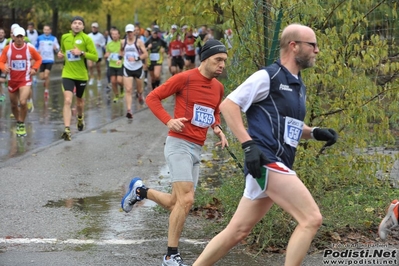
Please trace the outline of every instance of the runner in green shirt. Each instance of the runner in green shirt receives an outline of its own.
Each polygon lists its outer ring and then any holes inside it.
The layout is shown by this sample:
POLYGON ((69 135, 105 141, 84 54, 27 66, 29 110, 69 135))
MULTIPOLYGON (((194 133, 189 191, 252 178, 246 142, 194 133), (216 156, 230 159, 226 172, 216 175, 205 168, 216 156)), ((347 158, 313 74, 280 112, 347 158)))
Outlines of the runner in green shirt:
POLYGON ((77 117, 77 127, 79 131, 82 131, 84 127, 84 102, 83 95, 89 77, 87 68, 86 59, 97 61, 98 57, 95 46, 91 38, 83 32, 84 26, 84 22, 83 18, 79 16, 72 17, 70 32, 62 35, 61 40, 61 49, 58 54, 58 57, 65 60, 62 72, 62 86, 64 93, 64 101, 63 114, 65 130, 61 137, 65 140, 71 140, 71 132, 70 128, 71 120, 71 106, 74 93, 76 93, 77 117))
POLYGON ((123 63, 123 57, 121 51, 121 47, 120 34, 118 29, 115 28, 110 30, 110 34, 113 41, 107 43, 106 49, 106 53, 104 56, 109 62, 109 73, 111 80, 112 88, 114 95, 113 103, 116 103, 119 99, 120 95, 119 94, 119 90, 118 85, 121 89, 121 95, 123 92, 123 67, 122 69, 123 63))

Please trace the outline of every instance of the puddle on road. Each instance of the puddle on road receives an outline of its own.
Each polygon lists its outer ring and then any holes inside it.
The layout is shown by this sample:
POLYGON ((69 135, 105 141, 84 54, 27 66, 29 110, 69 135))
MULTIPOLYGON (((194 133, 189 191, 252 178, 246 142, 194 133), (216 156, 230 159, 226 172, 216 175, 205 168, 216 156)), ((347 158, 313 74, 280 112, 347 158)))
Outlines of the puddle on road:
MULTIPOLYGON (((70 238, 75 239, 115 240, 129 240, 146 239, 148 244, 132 245, 122 245, 118 247, 122 254, 126 253, 131 254, 132 246, 138 254, 146 253, 149 247, 154 250, 154 254, 146 254, 157 259, 164 250, 167 243, 167 228, 168 214, 164 213, 159 213, 153 210, 154 203, 148 200, 138 203, 140 209, 127 214, 120 212, 120 201, 121 197, 124 192, 124 187, 119 191, 105 192, 99 195, 79 198, 71 198, 54 201, 50 200, 43 206, 47 208, 66 208, 78 213, 83 214, 82 219, 83 229, 77 232, 72 232, 70 238)), ((205 246, 206 240, 213 236, 203 230, 207 226, 213 221, 206 221, 190 216, 186 222, 181 241, 181 247, 188 261, 194 261, 201 252, 205 246)), ((237 247, 230 252, 218 265, 230 265, 235 266, 261 262, 262 258, 254 258, 254 256, 245 252, 241 247, 237 247)), ((79 244, 68 247, 72 250, 79 252, 99 249, 98 245, 94 244, 79 244)), ((159 171, 159 175, 165 177, 169 177, 169 171, 167 166, 163 166, 159 171)))
POLYGON ((108 226, 104 226, 105 220, 109 218, 111 212, 119 212, 119 203, 122 195, 118 192, 106 192, 99 195, 80 198, 71 198, 55 201, 50 200, 42 207, 55 208, 67 208, 73 211, 80 212, 84 214, 82 221, 85 227, 74 236, 72 237, 80 238, 82 237, 92 239, 97 239, 103 237, 105 228, 106 230, 108 226))

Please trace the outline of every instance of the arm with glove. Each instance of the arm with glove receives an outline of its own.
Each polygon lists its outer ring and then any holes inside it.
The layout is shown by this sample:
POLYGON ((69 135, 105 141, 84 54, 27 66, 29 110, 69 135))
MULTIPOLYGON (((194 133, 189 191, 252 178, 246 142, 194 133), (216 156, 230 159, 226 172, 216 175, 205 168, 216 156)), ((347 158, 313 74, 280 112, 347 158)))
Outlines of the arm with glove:
POLYGON ((327 147, 332 145, 335 144, 338 138, 338 134, 334 129, 328 128, 324 128, 314 127, 312 128, 306 125, 305 124, 302 137, 306 139, 314 139, 320 141, 326 141, 325 147, 326 146, 327 147))
POLYGON ((248 171, 253 177, 257 178, 261 177, 261 166, 268 163, 269 161, 266 157, 260 150, 257 145, 252 139, 249 135, 244 125, 241 114, 240 107, 235 103, 229 99, 225 99, 220 105, 220 109, 222 113, 227 125, 233 133, 242 144, 242 148, 245 154, 245 164, 248 171))

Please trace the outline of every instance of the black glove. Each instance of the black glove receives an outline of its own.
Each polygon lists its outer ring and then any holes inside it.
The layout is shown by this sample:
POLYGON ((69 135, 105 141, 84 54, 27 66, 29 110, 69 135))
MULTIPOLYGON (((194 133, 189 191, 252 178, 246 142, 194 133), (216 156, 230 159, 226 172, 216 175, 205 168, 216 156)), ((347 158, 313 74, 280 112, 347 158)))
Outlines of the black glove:
POLYGON ((261 152, 254 140, 250 140, 243 143, 242 144, 242 149, 244 150, 245 156, 245 164, 250 174, 255 178, 260 178, 261 176, 261 166, 268 163, 269 161, 265 155, 261 152))
POLYGON ((327 146, 325 147, 330 146, 337 142, 338 136, 338 135, 336 131, 330 128, 315 128, 312 130, 313 138, 319 141, 326 141, 328 142, 324 145, 327 146))

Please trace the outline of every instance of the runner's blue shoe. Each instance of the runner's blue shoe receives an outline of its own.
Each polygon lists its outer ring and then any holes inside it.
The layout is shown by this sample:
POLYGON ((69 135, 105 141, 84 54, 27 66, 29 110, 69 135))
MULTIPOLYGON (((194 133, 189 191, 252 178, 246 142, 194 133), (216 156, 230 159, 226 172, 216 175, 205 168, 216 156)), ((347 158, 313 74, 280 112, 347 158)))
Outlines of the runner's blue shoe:
POLYGON ((144 200, 138 195, 137 194, 137 189, 141 187, 145 188, 142 181, 139 177, 136 177, 132 179, 130 183, 128 192, 126 193, 121 202, 121 206, 123 210, 127 213, 131 211, 132 209, 134 204, 139 201, 144 200))

